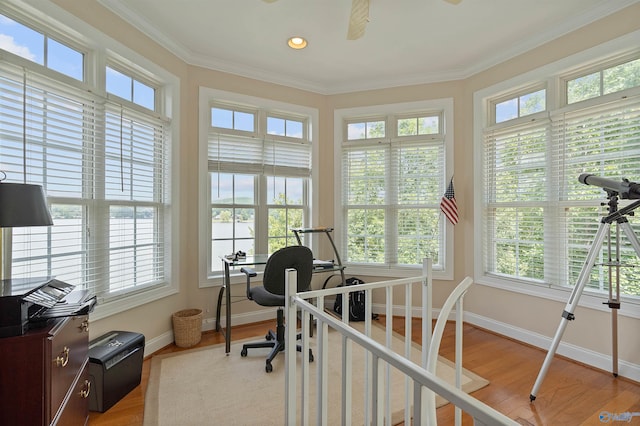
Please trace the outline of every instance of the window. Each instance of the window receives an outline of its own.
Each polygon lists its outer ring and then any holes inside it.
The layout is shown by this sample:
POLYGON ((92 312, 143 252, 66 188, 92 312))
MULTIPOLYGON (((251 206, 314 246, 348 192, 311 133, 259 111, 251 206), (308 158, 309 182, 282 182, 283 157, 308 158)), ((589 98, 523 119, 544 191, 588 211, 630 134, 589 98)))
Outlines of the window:
POLYGON ((368 139, 385 138, 385 128, 386 122, 383 120, 377 120, 375 121, 365 121, 347 122, 347 140, 368 139))
POLYGON ((298 244, 291 230, 303 227, 305 223, 306 188, 307 184, 306 179, 302 178, 277 176, 267 177, 268 241, 267 253, 272 253, 276 250, 285 246, 298 244))
POLYGON ((302 139, 306 138, 305 133, 306 127, 304 122, 300 120, 281 118, 274 116, 269 116, 267 119, 267 133, 270 135, 286 136, 292 138, 302 139))
MULTIPOLYGON (((59 279, 92 290, 99 298, 101 304, 127 296, 139 296, 142 291, 166 288, 170 285, 171 255, 170 193, 171 121, 162 115, 158 94, 163 89, 160 82, 153 84, 136 69, 120 70, 116 81, 108 76, 115 70, 103 66, 94 73, 105 75, 106 87, 99 87, 92 81, 75 82, 65 70, 87 67, 97 68, 97 64, 108 62, 108 57, 83 65, 84 55, 14 20, 1 18, 0 39, 10 39, 9 52, 0 59, 0 167, 7 174, 7 181, 35 183, 44 186, 54 223, 51 227, 13 228, 12 249, 2 254, 11 259, 11 277, 55 276, 59 279), (32 48, 46 53, 42 60, 28 53, 32 48), (33 60, 34 64, 26 63, 10 53, 33 60), (118 96, 100 96, 105 90, 118 96)), ((83 81, 84 72, 75 75, 83 81)), ((95 52, 96 59, 104 53, 95 52)))
POLYGON ((113 94, 150 110, 156 110, 155 101, 155 89, 149 85, 141 82, 124 72, 120 72, 109 66, 106 66, 106 88, 107 92, 113 94))
POLYGON ((221 173, 210 173, 211 179, 211 200, 212 204, 211 211, 212 224, 211 231, 212 236, 211 241, 212 253, 216 250, 221 253, 234 253, 240 250, 246 253, 254 253, 254 246, 256 201, 255 180, 253 175, 221 173))
POLYGON ((254 134, 256 126, 257 114, 253 111, 243 111, 238 108, 232 109, 234 107, 223 107, 220 106, 211 108, 211 127, 223 129, 228 131, 233 130, 240 132, 248 132, 247 137, 254 134))
POLYGON ((635 59, 611 66, 605 67, 595 71, 576 77, 572 77, 565 82, 567 103, 570 104, 635 87, 640 87, 640 59, 635 59))
MULTIPOLYGON (((621 181, 624 177, 639 180, 640 159, 640 61, 636 59, 616 65, 593 68, 570 77, 549 76, 549 85, 560 80, 566 105, 556 109, 547 108, 541 100, 545 97, 539 89, 514 95, 507 103, 514 106, 507 114, 503 98, 488 101, 492 122, 484 128, 482 196, 482 245, 483 275, 492 278, 549 286, 569 287, 576 283, 599 224, 599 218, 606 214, 606 193, 598 187, 584 185, 577 180, 580 174, 587 173, 621 181), (515 108, 526 98, 537 101, 530 102, 526 117, 515 108)), ((606 243, 586 287, 594 291, 609 291, 606 243)), ((628 296, 640 296, 639 274, 634 269, 622 267, 620 271, 621 290, 628 296)), ((620 238, 622 264, 637 264, 637 256, 622 232, 620 238)), ((630 220, 636 232, 640 230, 640 225, 630 220)), ((550 104, 561 105, 562 99, 555 99, 550 104)), ((620 209, 629 202, 620 199, 620 209)), ((614 232, 612 243, 615 250, 616 237, 614 232)))
POLYGON ((523 117, 546 110, 546 89, 540 89, 535 91, 529 91, 519 95, 511 97, 505 100, 501 100, 494 102, 492 111, 495 117, 495 123, 499 123, 516 118, 523 117))
POLYGON ((340 180, 342 188, 340 203, 342 210, 340 237, 343 262, 353 267, 385 269, 411 269, 422 265, 423 258, 432 258, 435 270, 441 273, 450 272, 452 258, 446 256, 452 249, 452 240, 447 239, 448 222, 440 212, 440 201, 451 176, 451 128, 445 125, 445 117, 452 118, 447 101, 424 104, 431 108, 418 113, 404 113, 400 107, 394 106, 384 115, 359 118, 346 111, 343 116, 339 154, 341 158, 340 180), (436 110, 433 104, 437 104, 440 108, 436 110))
POLYGON ((6 16, 0 14, 0 48, 30 61, 66 75, 80 81, 84 81, 84 53, 51 38, 46 34, 33 29, 6 16))
POLYGON ((491 249, 486 251, 487 262, 493 273, 517 277, 525 277, 542 281, 544 277, 544 259, 543 255, 544 235, 540 232, 547 206, 546 171, 547 143, 550 125, 548 119, 542 118, 517 125, 485 131, 485 182, 486 218, 487 235, 491 235, 493 239, 491 249))
POLYGON ((296 244, 295 237, 291 230, 308 224, 310 215, 311 144, 309 138, 309 118, 298 114, 271 110, 258 106, 252 108, 213 100, 209 103, 207 138, 207 164, 210 207, 209 229, 207 233, 211 236, 207 245, 207 277, 217 277, 222 271, 220 256, 242 251, 250 255, 258 253, 272 253, 285 245, 296 244))

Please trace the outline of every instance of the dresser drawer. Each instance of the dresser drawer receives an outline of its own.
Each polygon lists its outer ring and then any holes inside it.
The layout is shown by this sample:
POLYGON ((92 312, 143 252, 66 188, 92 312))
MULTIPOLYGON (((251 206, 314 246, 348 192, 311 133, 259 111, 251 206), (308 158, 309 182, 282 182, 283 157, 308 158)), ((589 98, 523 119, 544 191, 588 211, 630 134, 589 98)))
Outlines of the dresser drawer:
POLYGON ((55 418, 70 388, 78 377, 82 369, 86 367, 88 356, 88 315, 66 318, 52 333, 50 340, 51 350, 50 369, 51 373, 50 380, 50 419, 55 418))
POLYGON ((89 378, 89 364, 87 360, 84 367, 73 386, 64 405, 56 418, 52 421, 52 426, 82 426, 87 424, 89 412, 87 401, 92 391, 89 378))

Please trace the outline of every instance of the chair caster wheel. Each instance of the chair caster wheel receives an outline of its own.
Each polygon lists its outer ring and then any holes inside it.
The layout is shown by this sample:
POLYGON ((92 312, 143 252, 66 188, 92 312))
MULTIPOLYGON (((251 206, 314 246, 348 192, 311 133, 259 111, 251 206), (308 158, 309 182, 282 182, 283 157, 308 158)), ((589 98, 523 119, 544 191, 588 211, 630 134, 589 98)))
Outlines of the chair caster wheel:
POLYGON ((267 362, 265 366, 265 371, 268 373, 272 372, 273 370, 272 364, 268 362, 267 362))
POLYGON ((246 357, 248 354, 248 352, 246 348, 243 348, 241 351, 241 355, 242 357, 246 357))
POLYGON ((273 336, 269 333, 265 335, 265 339, 268 341, 269 341, 273 340, 273 336))

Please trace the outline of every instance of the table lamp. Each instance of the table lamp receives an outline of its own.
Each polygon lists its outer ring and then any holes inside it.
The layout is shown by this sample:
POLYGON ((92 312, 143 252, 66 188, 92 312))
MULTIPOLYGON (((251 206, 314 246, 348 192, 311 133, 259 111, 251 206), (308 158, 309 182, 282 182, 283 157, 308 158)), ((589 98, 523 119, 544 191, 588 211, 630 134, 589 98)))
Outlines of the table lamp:
POLYGON ((0 279, 10 278, 10 263, 5 263, 6 260, 3 255, 5 240, 2 234, 2 228, 6 228, 36 226, 51 226, 53 223, 46 201, 45 195, 42 186, 38 185, 22 183, 4 183, 0 181, 0 279))
POLYGON ((4 183, 0 182, 0 227, 53 226, 53 221, 46 203, 45 195, 42 186, 33 184, 15 183, 4 183))

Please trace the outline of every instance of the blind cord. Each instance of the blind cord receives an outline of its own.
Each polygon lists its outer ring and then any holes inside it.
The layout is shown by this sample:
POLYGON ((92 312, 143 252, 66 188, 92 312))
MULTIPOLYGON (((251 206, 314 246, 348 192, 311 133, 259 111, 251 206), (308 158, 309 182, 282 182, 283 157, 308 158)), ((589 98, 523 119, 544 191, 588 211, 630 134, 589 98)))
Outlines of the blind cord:
POLYGON ((27 141, 27 134, 26 136, 27 128, 27 121, 26 117, 27 111, 26 112, 27 106, 27 77, 26 70, 23 74, 23 124, 23 141, 23 183, 26 184, 27 182, 27 174, 26 159, 27 151, 26 147, 27 141))
POLYGON ((124 169, 123 154, 123 109, 121 105, 120 120, 120 130, 119 128, 120 134, 120 166, 121 188, 121 192, 125 193, 124 192, 124 172, 123 167, 124 169))

